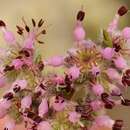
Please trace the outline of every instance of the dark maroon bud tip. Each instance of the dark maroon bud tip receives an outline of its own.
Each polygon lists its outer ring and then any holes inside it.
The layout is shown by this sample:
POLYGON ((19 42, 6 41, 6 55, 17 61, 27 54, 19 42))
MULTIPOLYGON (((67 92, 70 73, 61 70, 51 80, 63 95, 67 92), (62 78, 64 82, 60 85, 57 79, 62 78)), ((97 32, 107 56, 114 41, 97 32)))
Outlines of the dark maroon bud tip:
POLYGON ((1 19, 0 22, 0 27, 5 27, 6 25, 1 19))
POLYGON ((15 93, 19 92, 21 88, 19 87, 21 86, 17 86, 13 88, 13 90, 15 93))
POLYGON ((30 32, 30 29, 26 24, 25 28, 27 32, 30 32))
POLYGON ((118 10, 118 12, 119 16, 123 16, 124 15, 128 12, 128 8, 125 6, 121 6, 118 10))
POLYGON ((126 99, 122 100, 121 99, 121 104, 125 106, 130 106, 130 100, 126 99))
POLYGON ((10 92, 6 94, 2 97, 8 100, 10 100, 14 97, 13 93, 10 92))
POLYGON ((102 93, 101 96, 102 101, 105 102, 106 102, 107 98, 108 100, 109 95, 106 93, 102 93))
POLYGON ((111 101, 105 103, 105 108, 108 109, 112 109, 115 105, 115 103, 111 101))
POLYGON ((121 130, 123 126, 123 120, 116 120, 113 126, 112 130, 121 130))
POLYGON ((82 21, 83 21, 85 16, 85 12, 81 10, 80 10, 77 15, 77 20, 82 21))

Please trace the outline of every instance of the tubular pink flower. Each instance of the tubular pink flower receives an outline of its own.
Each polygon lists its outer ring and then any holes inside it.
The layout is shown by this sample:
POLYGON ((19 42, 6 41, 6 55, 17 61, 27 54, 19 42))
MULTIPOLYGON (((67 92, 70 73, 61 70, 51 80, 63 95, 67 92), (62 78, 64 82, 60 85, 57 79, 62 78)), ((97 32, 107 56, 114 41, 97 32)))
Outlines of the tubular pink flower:
POLYGON ((130 40, 130 27, 125 27, 122 31, 122 36, 125 38, 123 39, 130 40))
POLYGON ((28 37, 27 38, 26 40, 25 38, 24 44, 24 48, 31 49, 31 50, 34 49, 35 36, 34 32, 30 32, 28 37))
POLYGON ((64 57, 60 56, 55 56, 47 60, 47 64, 54 67, 58 67, 62 65, 63 65, 64 61, 64 57))
POLYGON ((94 84, 92 87, 92 91, 93 91, 95 95, 100 96, 104 91, 104 89, 102 85, 98 84, 94 84))
POLYGON ((101 53, 104 59, 111 60, 114 55, 115 51, 114 48, 106 47, 108 48, 102 49, 101 53))
POLYGON ((25 80, 17 80, 12 84, 12 88, 16 87, 14 86, 18 86, 22 89, 21 90, 26 88, 27 86, 27 81, 25 80))
POLYGON ((113 20, 109 25, 107 31, 112 34, 113 32, 117 31, 118 27, 119 20, 119 16, 120 15, 116 14, 113 20))
POLYGON ((65 103, 64 99, 62 99, 56 100, 56 97, 52 97, 51 102, 51 104, 54 110, 56 111, 60 111, 64 110, 64 109, 66 105, 66 101, 65 103))
POLYGON ((1 99, 0 102, 0 119, 4 117, 7 113, 7 110, 10 108, 11 104, 11 103, 8 99, 8 101, 5 99, 1 99))
POLYGON ((120 75, 116 69, 112 68, 108 68, 106 72, 110 79, 115 80, 121 79, 120 78, 121 76, 120 75))
POLYGON ((122 57, 121 56, 117 57, 115 60, 114 58, 114 63, 117 68, 119 69, 123 69, 127 68, 127 64, 126 60, 122 57))
POLYGON ((8 120, 5 124, 5 125, 4 129, 7 130, 15 130, 15 128, 16 126, 14 121, 12 120, 8 120))
POLYGON ((91 70, 91 72, 93 76, 97 76, 100 72, 100 68, 97 66, 93 66, 91 70))
POLYGON ((80 119, 81 115, 78 113, 74 111, 72 112, 70 112, 69 115, 69 121, 73 123, 77 123, 80 119))
POLYGON ((21 68, 23 65, 24 64, 22 60, 21 62, 21 59, 14 59, 12 62, 12 64, 15 68, 17 70, 21 69, 21 68))
POLYGON ((114 124, 114 120, 113 120, 108 116, 104 115, 100 115, 102 116, 98 116, 95 120, 95 123, 99 126, 104 126, 108 128, 112 128, 113 124, 114 124))
POLYGON ((121 92, 120 88, 112 84, 111 83, 110 89, 111 95, 120 95, 121 93, 121 92))
POLYGON ((55 77, 54 78, 54 82, 57 84, 64 84, 64 77, 62 76, 57 76, 55 77))
POLYGON ((2 27, 1 29, 3 33, 4 40, 9 44, 12 45, 10 44, 15 44, 15 38, 14 34, 10 31, 7 30, 6 27, 2 27))
POLYGON ((42 101, 38 108, 38 112, 40 117, 43 117, 45 113, 46 114, 48 111, 48 103, 46 98, 42 99, 42 101))
POLYGON ((0 74, 0 88, 4 87, 6 83, 6 77, 4 75, 0 74))
POLYGON ((30 107, 32 103, 32 97, 30 96, 25 96, 21 101, 21 107, 24 111, 26 108, 30 108, 30 107))
POLYGON ((101 110, 102 109, 104 105, 102 104, 104 103, 99 100, 95 100, 90 103, 90 104, 93 110, 96 111, 101 110))
POLYGON ((72 76, 73 81, 74 80, 77 79, 80 75, 80 69, 75 65, 73 66, 70 68, 69 67, 68 74, 68 75, 72 76))
POLYGON ((45 121, 41 121, 43 122, 39 123, 38 128, 36 129, 41 130, 52 130, 52 128, 49 122, 45 121))
POLYGON ((77 42, 81 41, 85 39, 85 35, 86 35, 85 31, 82 25, 81 24, 77 24, 75 28, 74 27, 74 31, 73 35, 74 33, 74 38, 77 42))

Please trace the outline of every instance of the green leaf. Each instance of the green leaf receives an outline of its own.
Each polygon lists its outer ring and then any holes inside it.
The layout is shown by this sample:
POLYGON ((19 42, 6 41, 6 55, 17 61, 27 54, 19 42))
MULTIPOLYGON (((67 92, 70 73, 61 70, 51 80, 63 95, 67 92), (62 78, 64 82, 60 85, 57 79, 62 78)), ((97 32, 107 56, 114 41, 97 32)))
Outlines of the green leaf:
POLYGON ((103 30, 103 44, 107 47, 113 47, 112 40, 109 34, 106 30, 103 30))

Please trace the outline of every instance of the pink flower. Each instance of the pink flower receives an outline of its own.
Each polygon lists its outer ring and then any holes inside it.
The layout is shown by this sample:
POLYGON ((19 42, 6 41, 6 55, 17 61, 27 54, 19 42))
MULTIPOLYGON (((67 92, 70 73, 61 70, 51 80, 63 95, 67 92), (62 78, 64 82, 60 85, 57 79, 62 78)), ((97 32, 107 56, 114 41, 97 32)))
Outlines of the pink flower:
POLYGON ((13 88, 17 86, 18 86, 22 89, 21 90, 26 88, 27 84, 27 81, 25 80, 17 80, 12 84, 12 88, 13 88))
POLYGON ((91 48, 95 46, 95 43, 91 40, 84 40, 83 39, 82 44, 85 48, 91 48))
POLYGON ((73 81, 74 80, 77 79, 80 75, 80 69, 75 65, 73 66, 70 68, 69 67, 68 74, 68 75, 72 76, 73 81))
POLYGON ((55 56, 47 60, 47 64, 51 66, 57 67, 63 65, 64 61, 64 57, 60 56, 55 56))
POLYGON ((92 109, 95 111, 101 110, 102 109, 104 105, 103 104, 100 100, 95 100, 93 101, 92 101, 90 105, 91 105, 92 109))
POLYGON ((52 106, 55 111, 61 111, 65 108, 66 104, 66 103, 63 98, 59 97, 59 99, 56 99, 56 97, 52 97, 51 102, 52 106))
POLYGON ((41 130, 52 130, 52 128, 49 122, 45 121, 41 121, 43 122, 39 123, 38 128, 36 129, 41 130))
POLYGON ((21 107, 24 111, 26 108, 30 108, 30 107, 32 103, 32 97, 30 96, 25 96, 21 101, 21 107))
POLYGON ((130 27, 125 27, 122 32, 122 36, 127 40, 130 40, 130 27))
POLYGON ((5 75, 4 77, 1 73, 0 76, 0 87, 4 87, 4 86, 6 82, 6 80, 5 75))
POLYGON ((17 70, 21 69, 21 68, 23 65, 23 61, 22 61, 19 59, 14 59, 12 62, 12 64, 15 68, 17 70))
POLYGON ((24 44, 24 48, 31 49, 31 50, 34 49, 34 48, 35 34, 32 32, 30 32, 28 37, 27 38, 26 40, 25 38, 24 44))
POLYGON ((108 48, 102 49, 101 53, 104 59, 111 60, 114 55, 114 52, 115 54, 114 48, 106 47, 108 48))
POLYGON ((97 66, 93 66, 91 70, 92 75, 97 76, 100 72, 100 68, 97 66))
POLYGON ((115 80, 121 79, 120 78, 121 76, 119 74, 116 69, 112 68, 108 68, 106 72, 110 79, 115 80))
POLYGON ((33 57, 30 57, 26 58, 28 57, 24 58, 23 59, 24 64, 28 66, 32 66, 33 61, 32 58, 33 57))
POLYGON ((102 85, 98 84, 94 84, 92 87, 92 91, 93 91, 95 95, 100 96, 104 91, 104 89, 102 85))
POLYGON ((0 119, 4 117, 6 115, 7 111, 10 107, 11 106, 11 102, 10 101, 5 99, 1 99, 0 102, 0 119))
POLYGON ((82 25, 81 24, 77 24, 74 30, 74 38, 76 41, 80 41, 84 40, 86 34, 84 29, 82 25))
POLYGON ((34 92, 36 93, 40 92, 42 96, 46 93, 46 90, 42 88, 38 85, 35 89, 34 92))
POLYGON ((116 14, 113 20, 109 25, 107 31, 112 34, 114 31, 117 31, 119 20, 119 16, 120 15, 116 14))
POLYGON ((112 128, 113 124, 114 124, 114 120, 113 120, 109 117, 105 115, 100 115, 102 116, 98 116, 95 120, 95 123, 99 126, 103 126, 108 128, 112 128))
POLYGON ((15 38, 14 34, 10 31, 5 28, 7 27, 2 27, 1 29, 3 33, 3 36, 5 41, 10 44, 14 44, 15 42, 15 38))
POLYGON ((16 126, 14 121, 12 120, 10 120, 6 122, 5 125, 4 130, 15 130, 15 128, 16 126))
POLYGON ((111 95, 120 95, 121 93, 121 92, 120 88, 112 84, 111 83, 110 88, 111 95))
POLYGON ((127 67, 127 63, 125 59, 124 58, 120 56, 121 57, 116 57, 118 58, 114 59, 114 63, 117 68, 120 69, 125 69, 127 67))
POLYGON ((75 123, 79 121, 81 116, 80 114, 74 111, 72 112, 70 112, 69 115, 69 121, 73 123, 75 123))
POLYGON ((39 104, 38 112, 40 117, 43 117, 45 113, 46 114, 48 111, 48 104, 47 99, 43 98, 45 99, 42 99, 42 101, 40 105, 39 104))
POLYGON ((55 77, 54 78, 54 82, 57 84, 64 84, 64 77, 62 76, 57 76, 55 77))

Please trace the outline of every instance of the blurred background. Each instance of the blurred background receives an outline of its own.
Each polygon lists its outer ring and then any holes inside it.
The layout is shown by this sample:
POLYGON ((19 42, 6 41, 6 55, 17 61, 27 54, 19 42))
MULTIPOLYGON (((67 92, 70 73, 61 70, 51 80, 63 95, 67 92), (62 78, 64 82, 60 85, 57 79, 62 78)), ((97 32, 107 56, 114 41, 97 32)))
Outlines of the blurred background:
MULTIPOLYGON (((23 15, 27 22, 31 24, 31 18, 38 20, 42 17, 45 21, 44 25, 47 31, 47 35, 43 37, 43 41, 46 43, 38 48, 42 51, 43 57, 49 57, 53 55, 60 55, 65 54, 66 50, 71 47, 72 47, 73 43, 73 40, 72 33, 75 22, 75 16, 78 10, 83 6, 85 11, 86 11, 86 15, 84 23, 85 29, 86 27, 87 34, 86 38, 88 37, 97 40, 97 38, 99 34, 101 28, 106 28, 111 20, 112 20, 114 15, 118 8, 122 5, 127 5, 130 9, 130 0, 0 0, 0 19, 4 20, 7 24, 7 25, 12 31, 16 31, 16 25, 20 23, 21 25, 21 17, 22 19, 23 15)), ((124 107, 122 108, 116 108, 111 112, 108 111, 112 117, 112 118, 117 119, 124 119, 126 123, 125 126, 124 130, 129 130, 130 126, 130 108, 124 107)), ((121 30, 124 26, 130 26, 130 13, 126 14, 128 15, 122 17, 122 19, 120 19, 120 26, 121 30)), ((0 33, 0 46, 5 46, 5 45, 0 33)), ((130 89, 129 92, 127 91, 126 97, 130 97, 130 89)))

